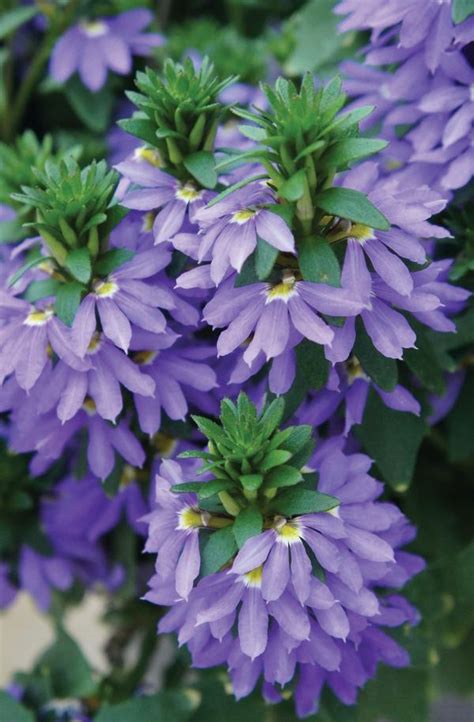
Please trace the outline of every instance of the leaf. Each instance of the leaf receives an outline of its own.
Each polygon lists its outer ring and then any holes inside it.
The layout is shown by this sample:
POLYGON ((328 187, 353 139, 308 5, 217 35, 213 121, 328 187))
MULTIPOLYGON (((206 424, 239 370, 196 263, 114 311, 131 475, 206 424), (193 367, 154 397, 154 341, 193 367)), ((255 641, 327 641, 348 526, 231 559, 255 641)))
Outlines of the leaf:
POLYGON ((72 637, 62 630, 58 630, 56 642, 42 654, 36 664, 36 668, 43 674, 48 674, 51 680, 54 696, 59 698, 80 697, 90 695, 94 692, 96 686, 92 676, 91 668, 80 648, 72 637))
POLYGON ((118 704, 102 707, 94 718, 94 722, 187 722, 196 707, 197 700, 181 690, 164 690, 154 695, 138 696, 118 704))
POLYGON ((382 355, 374 346, 371 340, 358 318, 356 327, 357 331, 356 341, 354 347, 354 352, 362 367, 366 374, 382 389, 388 391, 392 391, 398 383, 398 373, 397 362, 382 355))
POLYGON ((255 266, 255 253, 252 253, 246 260, 243 265, 240 272, 237 275, 234 282, 234 286, 237 288, 259 282, 260 280, 257 274, 255 266))
POLYGON ((445 387, 445 383, 442 368, 434 349, 424 329, 423 325, 410 317, 410 322, 416 333, 416 349, 406 349, 404 352, 403 360, 428 390, 439 395, 443 394, 445 387))
POLYGON ((81 294, 86 289, 79 283, 74 281, 62 284, 59 287, 56 294, 56 300, 54 306, 55 313, 67 326, 71 326, 73 322, 81 300, 81 294))
POLYGON ((255 270, 259 280, 264 280, 269 276, 273 268, 279 254, 278 248, 277 249, 262 238, 258 237, 257 242, 257 246, 255 254, 255 270))
POLYGON ((68 101, 78 117, 90 130, 99 133, 103 133, 109 127, 113 108, 114 96, 107 84, 101 89, 94 93, 84 86, 78 76, 74 75, 64 86, 64 91, 68 101))
POLYGON ((69 252, 66 258, 65 265, 73 277, 81 283, 86 283, 90 280, 92 271, 90 255, 88 249, 83 247, 75 249, 69 252))
POLYGON ((156 128, 153 122, 146 118, 133 117, 119 120, 117 124, 128 133, 143 140, 151 146, 156 147, 157 143, 156 128))
POLYGON ((203 434, 214 441, 228 443, 228 439, 220 425, 205 417, 195 415, 191 415, 193 420, 203 434))
POLYGON ((238 127, 240 132, 245 136, 250 139, 258 142, 262 141, 266 136, 266 131, 262 128, 257 127, 259 126, 245 125, 239 125, 238 127))
POLYGON ((297 201, 303 196, 305 189, 305 184, 306 174, 304 169, 300 169, 280 186, 277 193, 282 197, 291 202, 297 201))
POLYGON ((450 460, 454 462, 464 461, 474 455, 474 448, 473 444, 474 432, 474 416, 473 412, 474 404, 474 372, 470 369, 456 403, 453 409, 447 418, 448 436, 448 451, 450 460))
POLYGON ((341 35, 337 30, 338 19, 333 12, 333 0, 311 0, 292 18, 293 28, 294 48, 284 66, 285 73, 289 75, 299 75, 308 70, 314 71, 330 60, 338 50, 345 35, 341 35))
POLYGON ((290 434, 281 445, 281 448, 290 451, 292 455, 300 451, 312 438, 313 430, 310 425, 299 425, 292 429, 290 434))
POLYGON ((26 708, 14 699, 11 695, 0 689, 0 719, 3 722, 34 722, 34 717, 31 711, 26 708))
POLYGON ((285 465, 281 465, 270 471, 265 477, 265 488, 275 488, 293 486, 302 480, 302 475, 299 470, 291 466, 285 465))
POLYGON ((211 207, 219 202, 235 191, 257 180, 265 179, 268 177, 267 174, 257 174, 259 175, 250 176, 243 179, 229 186, 222 191, 216 196, 210 200, 206 206, 207 208, 211 207))
POLYGON ((8 287, 12 287, 27 271, 41 264, 42 263, 54 260, 52 257, 38 256, 24 264, 9 278, 8 283, 8 287))
POLYGON ((248 506, 239 513, 234 522, 232 529, 238 548, 240 549, 248 539, 261 533, 263 526, 263 517, 259 510, 254 506, 248 506))
POLYGON ((411 483, 418 451, 427 428, 423 420, 410 413, 395 411, 386 407, 372 388, 369 393, 362 424, 355 429, 355 433, 363 445, 369 456, 374 459, 384 478, 388 482, 398 491, 404 491, 411 483))
POLYGON ((322 237, 315 236, 300 239, 298 246, 299 254, 299 264, 304 280, 340 287, 340 277, 341 271, 339 262, 333 250, 328 242, 322 237))
POLYGON ((133 258, 135 254, 135 252, 131 250, 123 248, 115 248, 108 251, 97 260, 94 265, 94 272, 99 275, 103 276, 107 276, 114 270, 133 258))
POLYGON ((2 12, 0 16, 0 39, 2 39, 14 32, 22 25, 30 20, 39 13, 39 8, 35 6, 18 6, 18 7, 2 12))
POLYGON ((291 516, 309 513, 325 512, 339 505, 339 500, 335 497, 315 491, 306 490, 306 489, 297 488, 287 490, 277 494, 277 495, 270 505, 271 509, 279 512, 286 516, 291 516))
POLYGON ((340 170, 347 168, 351 163, 355 162, 381 151, 388 145, 387 141, 369 138, 346 138, 331 146, 321 159, 326 165, 334 168, 340 170))
POLYGON ((239 477, 241 483, 245 490, 253 492, 259 489, 263 482, 263 478, 262 474, 244 474, 239 477))
POLYGON ((31 282, 23 295, 26 300, 32 303, 43 298, 55 295, 60 285, 60 283, 56 280, 48 278, 43 280, 35 281, 31 282))
POLYGON ((183 162, 185 167, 200 184, 202 186, 206 188, 212 189, 216 186, 218 178, 215 168, 215 161, 213 153, 206 151, 199 151, 187 156, 183 162))
POLYGON ((319 194, 316 198, 316 204, 327 213, 359 223, 363 224, 375 229, 386 230, 390 229, 390 223, 381 212, 377 210, 364 194, 353 189, 338 187, 334 187, 326 190, 319 194))
POLYGON ((271 451, 265 456, 263 460, 259 465, 259 470, 262 472, 266 472, 275 467, 285 463, 291 458, 292 454, 289 450, 276 449, 271 451))
POLYGON ((307 389, 313 389, 318 390, 324 386, 327 380, 329 372, 329 363, 324 355, 324 348, 305 339, 296 347, 297 369, 298 380, 307 389))
POLYGON ((474 14, 474 0, 452 0, 452 19, 455 24, 459 24, 463 22, 469 17, 474 14))
POLYGON ((227 527, 213 532, 203 541, 201 553, 201 574, 205 576, 213 573, 219 570, 224 564, 230 560, 237 550, 236 542, 231 527, 227 527))
POLYGON ((263 435, 263 438, 269 438, 272 433, 277 429, 283 417, 284 409, 284 400, 281 398, 277 398, 267 405, 259 420, 259 426, 263 435))

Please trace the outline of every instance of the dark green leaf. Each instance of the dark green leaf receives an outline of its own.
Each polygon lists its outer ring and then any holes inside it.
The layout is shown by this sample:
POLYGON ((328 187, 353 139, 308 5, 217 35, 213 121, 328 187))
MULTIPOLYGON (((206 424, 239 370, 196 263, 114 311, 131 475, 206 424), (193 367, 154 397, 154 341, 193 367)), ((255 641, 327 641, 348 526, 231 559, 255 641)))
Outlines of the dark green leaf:
POLYGON ((270 504, 272 510, 277 511, 286 516, 291 516, 309 513, 314 513, 327 511, 339 505, 339 502, 337 498, 315 491, 311 491, 304 489, 297 488, 286 490, 278 494, 270 504))
POLYGON ((291 458, 292 454, 290 451, 279 449, 271 451, 265 456, 263 460, 259 465, 259 470, 262 472, 266 472, 275 467, 285 463, 291 458))
POLYGON ((71 326, 73 322, 81 300, 81 294, 85 289, 79 282, 69 282, 60 285, 56 294, 56 300, 54 306, 55 313, 67 326, 71 326))
POLYGON ((198 151, 184 158, 184 165, 191 175, 198 181, 200 185, 206 188, 212 189, 216 186, 218 177, 215 168, 215 162, 214 155, 208 151, 198 151))
POLYGON ((26 708, 18 702, 6 692, 0 689, 0 719, 3 722, 34 722, 34 717, 31 711, 26 708))
POLYGON ((289 451, 293 454, 295 454, 301 450, 312 438, 313 428, 309 425, 300 425, 293 428, 290 435, 285 439, 281 445, 281 448, 289 451))
POLYGON ((374 459, 384 478, 397 490, 404 491, 411 482, 419 447, 427 429, 426 425, 421 419, 410 413, 395 411, 387 407, 372 389, 369 393, 362 424, 354 430, 370 457, 374 459))
POLYGON ((0 16, 0 39, 2 39, 14 32, 22 25, 30 20, 39 13, 39 7, 35 6, 19 6, 10 10, 3 10, 0 16))
POLYGON ((323 387, 327 380, 329 372, 329 363, 325 357, 323 347, 306 339, 298 345, 296 349, 297 365, 297 380, 301 382, 306 389, 313 389, 317 390, 323 387))
POLYGON ((453 22, 457 24, 461 23, 469 17, 474 14, 474 0, 453 0, 452 5, 452 14, 453 22))
POLYGON ((362 367, 366 374, 381 388, 387 391, 392 391, 398 383, 398 372, 396 360, 385 357, 375 348, 362 323, 358 319, 356 327, 357 331, 356 341, 354 347, 354 352, 362 367))
POLYGON ((56 280, 48 278, 43 280, 34 281, 29 284, 24 294, 24 298, 28 301, 32 303, 43 298, 55 295, 60 283, 56 280))
POLYGON ((76 74, 65 84, 65 94, 70 104, 77 115, 88 128, 93 131, 98 133, 102 133, 109 127, 113 108, 114 96, 110 89, 106 86, 94 93, 87 89, 76 74))
POLYGON ((263 526, 263 519, 259 510, 253 506, 249 506, 242 510, 235 519, 232 529, 233 533, 239 549, 241 548, 248 539, 261 533, 263 526))
POLYGON ((438 395, 444 393, 445 385, 443 372, 434 349, 426 333, 422 324, 413 319, 409 320, 416 333, 416 349, 405 349, 403 359, 411 370, 420 380, 427 389, 438 395))
POLYGON ((81 283, 86 283, 90 280, 92 271, 90 255, 87 248, 78 248, 70 251, 66 258, 65 265, 73 277, 81 283))
POLYGON ((291 202, 297 201, 303 196, 305 189, 305 180, 306 174, 304 169, 300 169, 280 186, 277 193, 282 197, 291 202))
POLYGON ((50 676, 55 697, 62 698, 87 696, 93 693, 95 686, 91 668, 78 645, 71 637, 62 630, 58 630, 57 638, 53 645, 41 656, 36 665, 37 669, 50 676))
POLYGON ((315 282, 328 284, 336 287, 340 286, 340 267, 339 262, 333 250, 328 242, 323 238, 315 236, 300 239, 298 246, 299 254, 299 264, 304 280, 315 282))
POLYGON ((257 274, 255 266, 255 253, 252 253, 246 260, 243 265, 240 272, 237 275, 235 280, 234 285, 237 288, 259 282, 261 280, 257 274))
POLYGON ((456 403, 447 420, 448 432, 448 446, 449 458, 453 461, 459 462, 474 456, 474 416, 473 412, 474 406, 474 372, 470 369, 467 376, 460 394, 456 403))
POLYGON ((102 276, 106 276, 114 270, 133 258, 135 254, 134 251, 123 248, 115 248, 108 251, 98 259, 94 265, 94 272, 102 276))
POLYGON ((265 488, 275 488, 293 486, 302 480, 302 475, 300 471, 292 466, 284 465, 275 468, 265 475, 265 488))
POLYGON ((53 260, 52 257, 37 256, 24 264, 9 278, 8 285, 10 287, 12 286, 30 269, 48 261, 53 260))
POLYGON ((150 120, 145 118, 134 117, 132 118, 123 119, 118 121, 119 126, 128 133, 144 141, 153 147, 157 146, 156 128, 155 124, 150 120))
POLYGON ((257 246, 255 254, 255 270, 259 280, 263 280, 267 278, 271 272, 273 268, 279 253, 278 249, 277 249, 262 238, 257 238, 257 246))
POLYGON ((386 230, 390 229, 390 222, 375 207, 364 194, 353 189, 338 187, 334 187, 326 190, 319 194, 316 198, 316 204, 327 213, 341 218, 348 219, 354 222, 363 224, 375 229, 386 230))
POLYGON ((284 406, 284 401, 281 397, 273 400, 265 409, 259 421, 259 426, 262 432, 264 438, 269 438, 271 434, 275 431, 283 418, 284 406))
POLYGON ((102 707, 95 718, 95 722, 187 722, 194 710, 197 700, 180 690, 164 690, 154 695, 146 696, 138 696, 118 704, 102 707))
POLYGON ((250 176, 243 179, 229 186, 222 191, 216 196, 210 200, 206 207, 211 207, 219 202, 235 191, 257 180, 266 179, 268 175, 264 174, 257 174, 259 175, 250 176))
POLYGON ((346 138, 331 146, 321 160, 329 166, 339 170, 344 169, 354 162, 379 152, 387 146, 388 142, 383 140, 367 138, 346 138))
POLYGON ((217 571, 230 560, 237 550, 236 542, 231 527, 227 527, 213 532, 203 542, 201 554, 201 574, 205 576, 213 573, 217 571))

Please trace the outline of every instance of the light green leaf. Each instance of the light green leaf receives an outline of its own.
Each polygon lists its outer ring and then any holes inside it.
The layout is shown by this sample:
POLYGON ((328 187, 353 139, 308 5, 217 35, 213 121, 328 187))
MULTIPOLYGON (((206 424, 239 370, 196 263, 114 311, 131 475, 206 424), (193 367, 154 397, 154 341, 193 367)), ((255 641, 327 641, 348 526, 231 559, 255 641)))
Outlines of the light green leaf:
POLYGON ((263 526, 263 517, 259 510, 253 506, 249 506, 242 510, 235 519, 232 529, 233 533, 239 549, 241 548, 248 539, 261 533, 263 526))
POLYGON ((108 251, 97 260, 94 265, 94 272, 99 275, 103 276, 107 276, 114 270, 133 258, 135 254, 134 251, 123 248, 115 248, 108 251))
POLYGON ((474 0, 452 0, 452 16, 454 24, 459 24, 463 22, 469 17, 474 14, 474 0))
POLYGON ((334 168, 340 170, 347 168, 351 163, 355 162, 381 151, 388 145, 387 141, 377 139, 365 138, 346 138, 331 146, 324 155, 322 160, 326 165, 334 168))
POLYGON ((8 286, 11 287, 16 284, 19 279, 29 270, 45 262, 52 261, 52 257, 38 256, 24 264, 9 278, 8 282, 8 286))
POLYGON ((92 268, 91 267, 91 260, 87 248, 77 248, 70 251, 66 257, 65 266, 76 280, 82 283, 86 283, 90 280, 92 268))
POLYGON ((198 151, 184 158, 184 166, 199 183, 205 188, 213 189, 216 185, 218 179, 215 167, 215 161, 213 153, 206 151, 198 151))
POLYGON ((275 468, 265 475, 265 488, 275 488, 293 486, 300 482, 302 479, 302 475, 300 471, 292 466, 284 465, 275 468))
POLYGON ((114 96, 110 89, 107 85, 100 90, 94 93, 87 89, 76 74, 65 84, 64 89, 65 94, 68 101, 78 117, 90 130, 99 133, 103 133, 109 127, 113 108, 114 96))
POLYGON ((197 699, 181 690, 164 690, 154 695, 146 696, 138 696, 118 704, 102 707, 95 718, 95 722, 187 722, 196 707, 197 699))
POLYGON ((377 210, 364 194, 353 189, 338 187, 334 187, 326 190, 319 194, 316 198, 316 204, 327 213, 359 223, 363 224, 375 229, 386 230, 390 229, 390 223, 381 212, 377 210))
POLYGON ((237 550, 237 546, 231 526, 211 532, 206 539, 203 538, 201 553, 201 574, 205 576, 213 573, 217 571, 226 563, 230 560, 237 550))
POLYGON ((49 676, 51 680, 54 696, 59 698, 80 697, 92 694, 96 686, 92 676, 92 670, 76 641, 62 630, 58 630, 57 638, 53 645, 40 657, 36 664, 36 668, 49 676))
POLYGON ((255 254, 255 269, 258 279, 263 280, 269 276, 273 268, 279 253, 278 249, 273 246, 263 239, 259 237, 257 240, 257 246, 255 254))
POLYGON ((298 246, 299 252, 299 264, 304 280, 331 285, 336 287, 340 286, 340 274, 341 272, 339 262, 333 250, 328 242, 322 237, 315 236, 301 239, 298 246))
POLYGON ((0 39, 2 39, 14 32, 22 25, 30 20, 39 13, 39 8, 35 6, 18 6, 18 7, 2 12, 0 18, 0 39))
POLYGON ((280 492, 270 504, 271 509, 277 511, 285 516, 291 516, 309 513, 314 513, 327 511, 339 505, 339 500, 332 496, 315 491, 299 488, 287 490, 280 492))
POLYGON ((81 300, 81 295, 84 290, 84 286, 77 282, 69 282, 61 285, 59 287, 56 294, 56 300, 54 306, 55 313, 67 326, 71 326, 73 322, 79 305, 81 300))
POLYGON ((305 182, 306 174, 304 169, 301 169, 285 181, 278 189, 278 194, 282 197, 291 202, 297 201, 303 196, 305 189, 305 182))

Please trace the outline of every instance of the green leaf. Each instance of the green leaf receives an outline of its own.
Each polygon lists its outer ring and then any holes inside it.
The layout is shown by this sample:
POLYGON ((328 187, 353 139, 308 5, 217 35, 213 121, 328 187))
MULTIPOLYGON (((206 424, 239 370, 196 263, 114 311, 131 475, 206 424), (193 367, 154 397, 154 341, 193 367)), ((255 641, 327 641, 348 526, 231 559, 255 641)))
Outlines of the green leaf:
POLYGON ((37 256, 24 264, 9 278, 8 282, 8 286, 11 287, 29 270, 41 264, 42 263, 54 260, 52 257, 37 256))
POLYGON ((379 152, 387 146, 388 142, 384 140, 365 138, 346 138, 331 146, 324 155, 322 160, 325 164, 338 170, 346 169, 352 163, 379 152))
POLYGON ((66 257, 65 266, 76 280, 82 283, 88 283, 91 277, 92 268, 91 267, 91 261, 88 249, 86 248, 78 248, 70 251, 66 257))
POLYGON ((18 6, 18 7, 2 12, 0 16, 0 39, 2 39, 14 32, 22 25, 30 20, 39 13, 39 8, 35 6, 18 6))
POLYGON ((268 177, 267 174, 257 174, 259 175, 250 176, 243 179, 229 186, 222 191, 216 196, 210 200, 206 207, 208 208, 211 207, 219 202, 235 191, 257 180, 265 179, 268 177))
POLYGON ((220 425, 205 417, 193 415, 192 418, 201 432, 211 440, 228 444, 228 439, 220 425))
POLYGON ((197 493, 203 499, 207 498, 221 491, 231 489, 234 485, 230 480, 224 479, 212 479, 214 480, 199 482, 201 481, 183 482, 185 483, 176 484, 171 487, 171 491, 174 493, 197 493))
POLYGON ((359 223, 363 224, 375 229, 386 230, 390 229, 390 223, 381 212, 377 210, 364 194, 353 189, 338 187, 334 187, 326 190, 319 194, 316 198, 316 204, 327 213, 359 223))
POLYGON ((26 708, 18 702, 6 692, 0 689, 0 719, 4 722, 34 722, 34 717, 31 711, 26 708))
POLYGON ((284 411, 284 400, 281 398, 274 399, 265 409, 259 420, 259 426, 264 439, 269 438, 272 433, 277 429, 282 420, 284 411))
POLYGON ((304 280, 320 283, 325 283, 336 287, 340 286, 340 276, 341 272, 339 262, 333 250, 328 242, 322 237, 314 236, 316 237, 307 237, 300 240, 298 245, 299 255, 299 264, 304 280))
POLYGON ((445 383, 443 374, 443 370, 433 347, 424 329, 423 325, 410 317, 410 322, 416 333, 416 349, 407 349, 404 351, 403 360, 428 390, 439 395, 444 393, 445 383))
POLYGON ((42 654, 36 664, 36 669, 41 670, 42 674, 46 674, 50 677, 55 697, 63 698, 88 696, 94 692, 96 686, 92 676, 91 668, 76 641, 62 630, 58 630, 57 638, 53 645, 42 654))
POLYGON ((313 430, 310 425, 300 425, 293 428, 290 435, 285 439, 281 445, 281 448, 290 451, 292 455, 300 451, 312 438, 313 430))
POLYGON ((411 482, 419 448, 427 429, 426 425, 421 419, 410 413, 395 411, 386 407, 374 390, 370 390, 362 424, 355 429, 355 433, 369 455, 376 463, 385 480, 391 484, 397 491, 405 491, 411 482))
POLYGON ((291 202, 297 201, 303 196, 305 189, 305 182, 306 174, 304 169, 300 169, 280 186, 277 193, 282 197, 291 202))
POLYGON ((325 357, 323 347, 305 339, 296 347, 297 369, 297 380, 307 389, 313 389, 318 390, 324 386, 327 380, 329 373, 329 363, 325 357))
POLYGON ((325 512, 339 505, 339 500, 335 497, 315 491, 297 488, 287 490, 277 494, 270 504, 270 508, 281 513, 286 516, 291 516, 309 513, 325 512))
POLYGON ((245 490, 250 491, 257 491, 263 483, 263 478, 262 474, 244 474, 239 477, 241 483, 245 490))
POLYGON ((297 469, 291 466, 283 465, 275 468, 265 475, 265 488, 275 488, 293 486, 300 482, 303 478, 301 472, 297 469))
POLYGON ((257 274, 255 266, 255 253, 252 253, 246 260, 243 265, 240 272, 237 275, 235 280, 234 285, 237 288, 259 282, 260 280, 257 274))
POLYGON ((216 186, 218 178, 215 168, 215 161, 213 153, 206 151, 198 151, 186 157, 183 162, 185 167, 200 184, 202 186, 206 188, 212 189, 216 186))
POLYGON ((60 283, 56 280, 48 278, 43 280, 34 281, 29 284, 24 294, 24 298, 31 303, 33 303, 43 298, 55 295, 60 285, 60 283))
POLYGON ((263 460, 259 465, 259 470, 262 472, 266 472, 275 467, 286 463, 291 457, 292 453, 287 450, 277 449, 272 451, 271 451, 265 456, 263 460))
POLYGON ((119 126, 128 133, 144 141, 153 147, 157 146, 156 128, 154 123, 150 120, 146 118, 133 117, 131 118, 123 119, 118 121, 119 126))
POLYGON ((392 391, 398 383, 398 375, 397 362, 382 355, 374 346, 370 338, 366 332, 359 318, 356 325, 357 331, 356 341, 354 347, 354 352, 362 367, 366 374, 382 389, 388 391, 392 391))
POLYGON ((453 409, 447 418, 448 436, 448 451, 450 460, 454 462, 463 461, 474 456, 474 448, 473 444, 474 434, 474 416, 473 412, 474 404, 474 372, 470 369, 458 399, 453 409))
POLYGON ((217 571, 230 560, 237 550, 236 542, 231 527, 227 527, 213 532, 209 535, 207 539, 203 539, 201 554, 201 574, 205 576, 213 573, 217 571))
POLYGON ((85 87, 77 75, 75 75, 65 84, 64 89, 66 97, 71 106, 81 121, 86 125, 88 129, 97 133, 103 133, 109 127, 114 103, 114 95, 107 85, 96 92, 92 92, 85 87))
POLYGON ((261 533, 263 526, 263 517, 259 510, 254 506, 248 506, 239 513, 234 522, 232 529, 238 548, 240 549, 248 539, 261 533))
POLYGON ((60 285, 56 294, 56 300, 54 306, 55 313, 67 326, 71 326, 73 322, 81 300, 81 295, 84 290, 84 286, 77 282, 69 282, 60 285))
POLYGON ((265 130, 256 126, 248 125, 239 125, 238 127, 240 132, 245 136, 250 139, 258 142, 262 141, 267 135, 265 130))
POLYGON ((107 276, 114 270, 133 258, 135 254, 135 252, 131 250, 123 248, 115 248, 108 251, 97 260, 94 265, 94 272, 99 275, 103 276, 107 276))
POLYGON ((474 14, 474 0, 452 0, 452 16, 454 24, 459 24, 463 22, 469 17, 474 14))
POLYGON ((257 246, 255 254, 255 270, 259 280, 264 280, 269 276, 273 268, 279 253, 278 249, 277 249, 262 238, 258 237, 257 242, 257 246))
POLYGON ((118 704, 102 707, 94 718, 94 722, 187 722, 196 707, 197 700, 181 690, 164 690, 154 695, 138 696, 118 704))
POLYGON ((299 75, 308 70, 314 71, 332 59, 337 52, 345 35, 341 35, 337 30, 338 19, 333 12, 333 0, 309 0, 292 19, 292 33, 294 48, 284 66, 285 73, 289 75, 299 75))

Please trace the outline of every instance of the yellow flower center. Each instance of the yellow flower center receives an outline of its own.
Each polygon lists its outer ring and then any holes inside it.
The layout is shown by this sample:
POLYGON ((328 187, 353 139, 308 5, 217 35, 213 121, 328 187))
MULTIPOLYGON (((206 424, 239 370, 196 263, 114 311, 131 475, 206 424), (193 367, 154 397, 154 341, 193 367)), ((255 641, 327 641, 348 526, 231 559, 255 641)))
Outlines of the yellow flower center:
POLYGON ((155 149, 147 148, 146 146, 142 146, 135 150, 133 156, 134 160, 142 160, 156 167, 162 167, 163 163, 159 152, 155 149))
POLYGON ((289 298, 296 294, 296 279, 294 273, 290 271, 285 271, 282 276, 282 281, 274 286, 268 285, 266 292, 267 299, 266 300, 267 304, 277 299, 288 302, 289 298))
POLYGON ((96 405, 93 399, 87 396, 83 403, 83 408, 89 416, 94 416, 96 412, 96 405))
POLYGON ((346 367, 347 377, 350 384, 352 384, 356 379, 360 378, 367 379, 367 377, 357 357, 353 355, 346 363, 346 367))
POLYGON ((28 326, 40 326, 44 325, 51 319, 54 314, 52 309, 37 310, 35 309, 28 314, 23 323, 28 326))
POLYGON ((246 223, 257 214, 255 213, 257 212, 249 209, 244 209, 237 211, 232 214, 230 222, 242 225, 246 223))
POLYGON ((366 225, 356 223, 352 225, 349 236, 357 240, 362 244, 366 241, 375 238, 373 229, 366 225))
POLYGON ((119 484, 119 488, 122 490, 129 486, 133 482, 135 481, 136 477, 136 470, 130 465, 126 464, 123 469, 119 484))
POLYGON ((102 344, 101 338, 101 334, 97 332, 95 333, 94 333, 89 344, 87 351, 88 354, 92 355, 98 352, 102 344))
POLYGON ((259 588, 261 585, 263 568, 264 567, 260 566, 243 575, 243 580, 247 587, 252 587, 259 588))
POLYGON ((146 233, 151 231, 153 228, 155 218, 155 214, 152 212, 148 212, 144 215, 141 228, 142 232, 146 233))
POLYGON ((177 199, 182 200, 188 203, 192 202, 200 198, 202 194, 202 191, 196 189, 191 183, 187 183, 176 191, 175 196, 177 199))
POLYGON ((94 289, 96 296, 101 297, 111 297, 115 295, 119 288, 117 283, 108 279, 107 281, 99 281, 94 284, 94 289))
POLYGON ((100 37, 108 32, 108 28, 105 22, 99 20, 95 21, 86 21, 81 23, 81 26, 86 34, 90 37, 100 37))
POLYGON ((158 352, 149 350, 150 351, 145 350, 136 352, 133 356, 133 360, 136 364, 141 365, 151 365, 151 364, 158 354, 158 352))
POLYGON ((297 520, 289 521, 284 517, 279 516, 275 517, 273 526, 278 536, 278 541, 290 545, 300 541, 301 537, 301 533, 299 524, 297 520))
POLYGON ((203 526, 203 519, 201 513, 190 507, 187 507, 179 512, 178 516, 179 518, 178 529, 185 530, 194 528, 198 528, 203 526))
POLYGON ((153 438, 153 445, 155 449, 159 452, 162 457, 166 458, 170 458, 173 454, 178 444, 177 439, 173 437, 159 432, 153 438))

